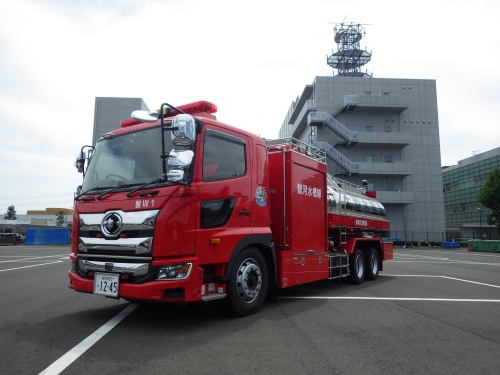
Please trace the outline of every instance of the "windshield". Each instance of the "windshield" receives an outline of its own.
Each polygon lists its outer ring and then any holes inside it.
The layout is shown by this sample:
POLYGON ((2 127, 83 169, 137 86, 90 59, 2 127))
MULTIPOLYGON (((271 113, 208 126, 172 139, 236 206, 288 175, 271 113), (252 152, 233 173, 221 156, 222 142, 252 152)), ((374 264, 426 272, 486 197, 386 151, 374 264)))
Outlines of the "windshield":
MULTIPOLYGON (((86 191, 97 188, 118 187, 122 185, 139 184, 144 184, 160 178, 162 176, 161 149, 161 131, 160 127, 155 127, 149 129, 107 138, 101 140, 97 144, 88 169, 86 173, 82 189, 86 191)), ((168 155, 172 148, 171 142, 165 142, 165 153, 168 155)))

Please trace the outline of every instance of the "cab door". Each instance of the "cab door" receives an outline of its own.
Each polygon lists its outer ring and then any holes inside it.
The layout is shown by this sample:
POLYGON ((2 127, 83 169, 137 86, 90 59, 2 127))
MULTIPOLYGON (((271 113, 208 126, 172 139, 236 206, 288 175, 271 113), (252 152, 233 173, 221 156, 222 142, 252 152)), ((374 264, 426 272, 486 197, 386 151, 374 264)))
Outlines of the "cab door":
POLYGON ((202 134, 202 160, 201 181, 198 185, 198 227, 196 231, 196 240, 197 254, 201 262, 212 263, 222 263, 227 262, 233 249, 240 240, 251 233, 251 165, 249 153, 251 139, 240 133, 226 130, 222 131, 216 127, 207 126, 202 134))

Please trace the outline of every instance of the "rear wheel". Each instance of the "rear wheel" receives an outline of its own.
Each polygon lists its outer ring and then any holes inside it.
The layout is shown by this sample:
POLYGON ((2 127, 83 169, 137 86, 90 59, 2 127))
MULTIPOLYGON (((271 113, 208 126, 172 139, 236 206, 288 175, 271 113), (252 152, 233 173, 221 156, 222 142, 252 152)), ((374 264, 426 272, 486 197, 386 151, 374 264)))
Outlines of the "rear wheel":
POLYGON ((376 280, 378 276, 379 270, 379 257, 378 253, 374 248, 370 248, 367 252, 367 256, 365 265, 366 267, 366 273, 365 278, 368 280, 376 280))
POLYGON ((365 275, 365 259, 363 253, 359 248, 355 248, 354 252, 350 255, 350 281, 354 284, 360 284, 363 282, 365 275))
POLYGON ((230 310, 235 314, 239 316, 246 316, 254 314, 259 311, 265 299, 268 286, 268 272, 265 259, 261 252, 255 248, 249 247, 241 252, 234 263, 227 285, 227 296, 226 301, 230 310))

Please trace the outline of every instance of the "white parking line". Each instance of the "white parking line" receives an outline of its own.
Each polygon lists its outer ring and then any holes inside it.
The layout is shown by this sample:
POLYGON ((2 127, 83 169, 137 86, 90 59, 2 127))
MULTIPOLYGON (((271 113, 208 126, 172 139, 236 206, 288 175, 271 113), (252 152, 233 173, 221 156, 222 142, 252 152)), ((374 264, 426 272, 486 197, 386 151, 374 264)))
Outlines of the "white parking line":
POLYGON ((500 286, 491 284, 487 284, 473 281, 469 280, 455 278, 451 277, 436 275, 397 275, 385 274, 385 272, 382 276, 382 274, 378 275, 381 277, 389 277, 387 276, 394 277, 413 277, 434 278, 441 278, 458 281, 470 283, 478 285, 486 286, 496 288, 500 288, 500 286))
POLYGON ((500 263, 489 263, 457 260, 453 260, 448 258, 430 257, 427 257, 415 255, 404 255, 398 254, 398 256, 395 256, 394 259, 390 260, 391 263, 431 263, 435 264, 438 263, 442 264, 443 263, 466 264, 484 265, 495 266, 499 267, 500 263), (404 260, 397 260, 399 259, 406 259, 404 260), (435 261, 428 261, 433 260, 435 261))
POLYGON ((0 261, 0 263, 9 263, 22 261, 33 260, 39 260, 49 258, 61 257, 61 254, 57 255, 43 256, 36 257, 32 257, 19 259, 6 260, 0 261))
POLYGON ((78 358, 87 350, 98 341, 121 321, 138 307, 139 303, 133 303, 126 308, 81 342, 40 373, 40 375, 55 375, 59 374, 78 358))
POLYGON ((381 297, 340 297, 322 296, 324 297, 316 296, 296 296, 298 297, 290 296, 280 297, 278 298, 282 299, 316 299, 339 300, 372 300, 395 301, 427 301, 450 302, 475 302, 500 303, 500 299, 498 300, 476 299, 454 299, 432 298, 403 298, 381 297))
POLYGON ((40 266, 54 264, 63 262, 60 260, 56 261, 47 263, 32 265, 20 267, 8 269, 0 270, 0 272, 2 272, 16 270, 27 268, 40 266))
MULTIPOLYGON (((494 303, 500 303, 500 299, 458 299, 450 298, 452 299, 440 298, 418 298, 396 297, 352 297, 338 296, 340 297, 332 296, 286 296, 277 298, 284 299, 313 299, 336 300, 370 300, 393 301, 427 301, 450 302, 471 302, 494 303)), ((444 276, 434 275, 393 275, 384 273, 379 275, 379 277, 409 277, 432 278, 442 278, 457 281, 470 283, 478 285, 496 288, 500 288, 499 285, 488 284, 467 280, 444 276)))

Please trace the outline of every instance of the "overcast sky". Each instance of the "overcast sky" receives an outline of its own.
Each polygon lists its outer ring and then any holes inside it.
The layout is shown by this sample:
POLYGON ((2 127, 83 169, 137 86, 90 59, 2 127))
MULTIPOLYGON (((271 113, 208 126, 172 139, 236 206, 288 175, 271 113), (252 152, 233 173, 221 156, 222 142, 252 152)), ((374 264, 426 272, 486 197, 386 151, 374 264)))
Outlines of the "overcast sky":
POLYGON ((337 48, 333 40, 333 24, 344 21, 368 24, 361 45, 372 51, 372 62, 367 66, 376 78, 394 78, 435 79, 437 83, 442 165, 452 165, 478 151, 484 152, 500 146, 500 80, 497 66, 500 59, 499 0, 454 1, 298 0, 255 1, 195 0, 134 1, 130 0, 1 0, 0 6, 0 214, 6 213, 8 205, 14 205, 18 214, 34 209, 50 207, 72 208, 74 192, 82 177, 72 165, 81 146, 91 144, 95 96, 142 97, 151 110, 157 109, 163 101, 176 105, 207 99, 217 105, 219 120, 270 138, 275 138, 291 103, 315 77, 332 75, 332 70, 326 63, 326 56, 337 48))

